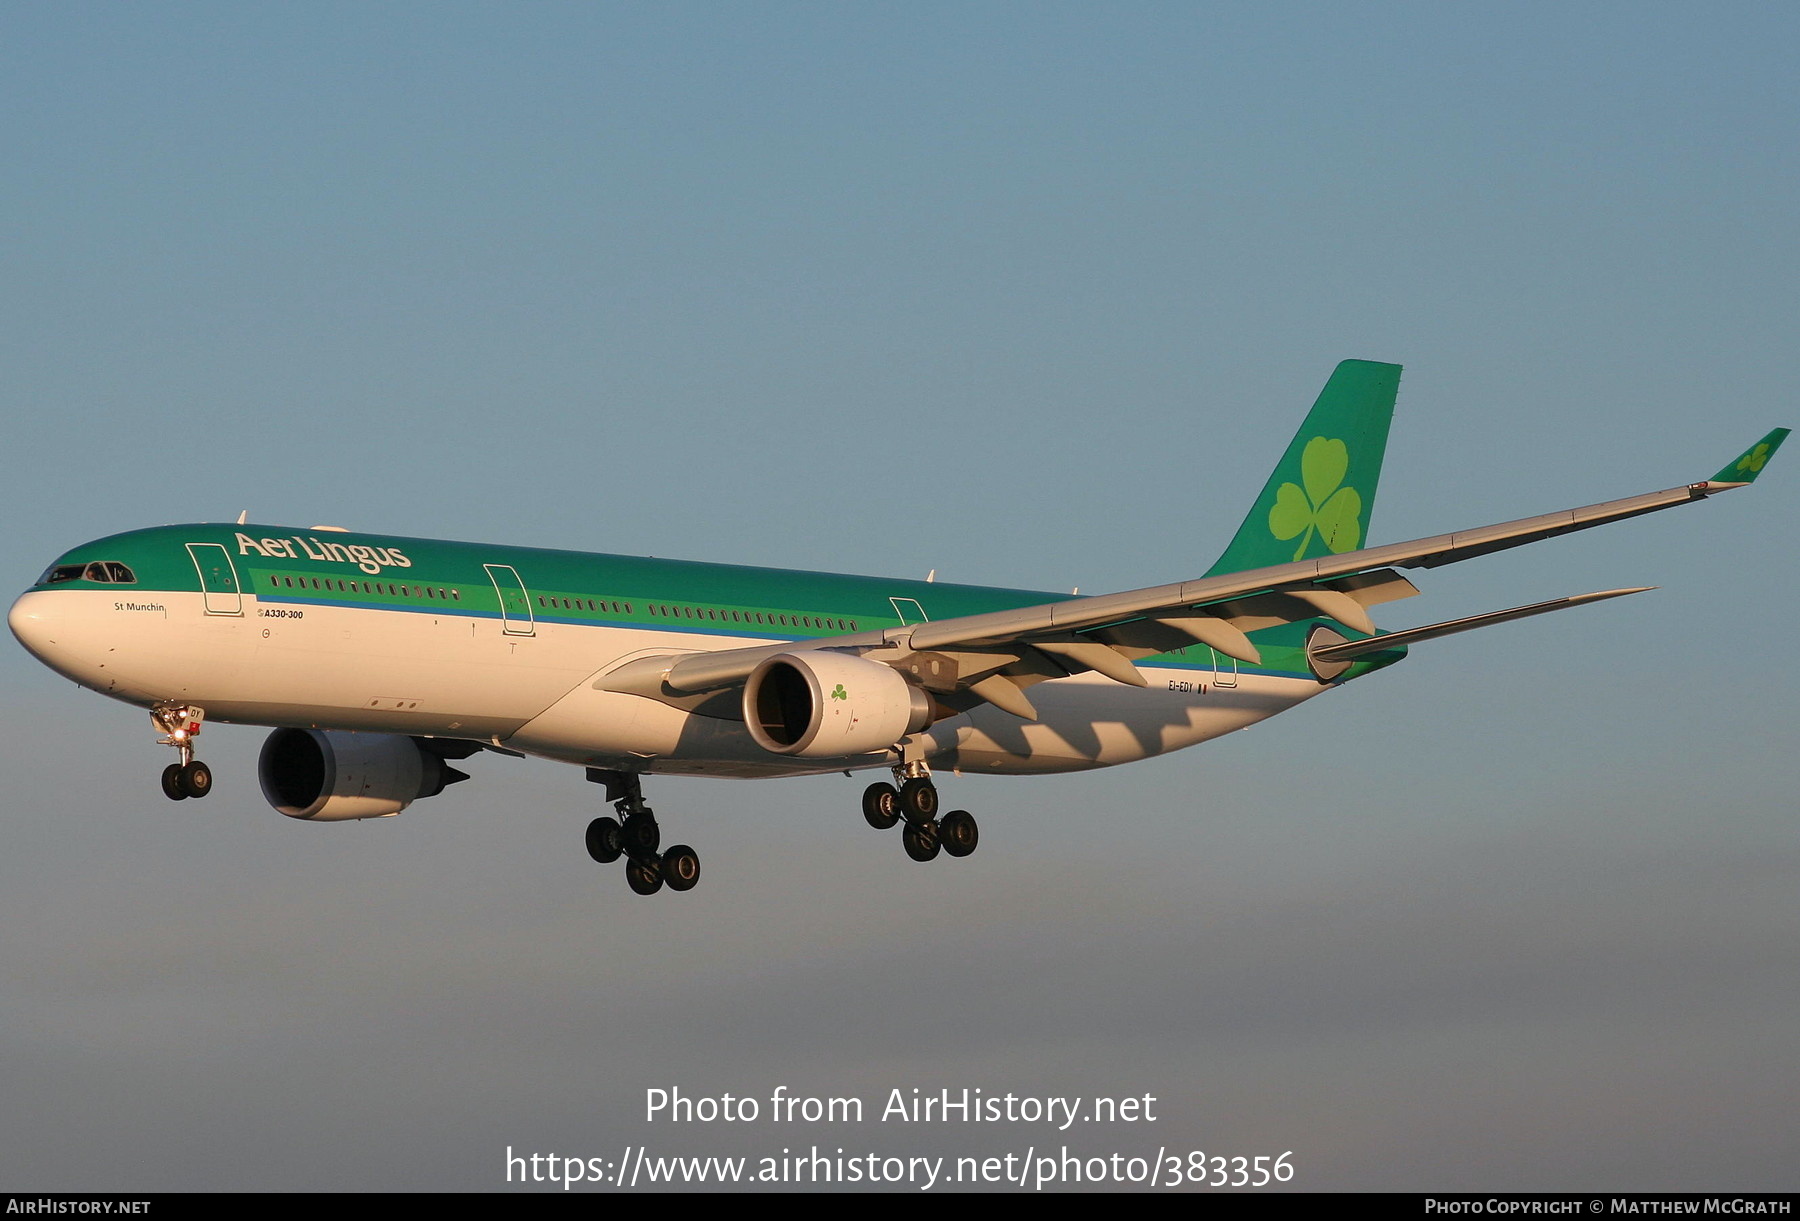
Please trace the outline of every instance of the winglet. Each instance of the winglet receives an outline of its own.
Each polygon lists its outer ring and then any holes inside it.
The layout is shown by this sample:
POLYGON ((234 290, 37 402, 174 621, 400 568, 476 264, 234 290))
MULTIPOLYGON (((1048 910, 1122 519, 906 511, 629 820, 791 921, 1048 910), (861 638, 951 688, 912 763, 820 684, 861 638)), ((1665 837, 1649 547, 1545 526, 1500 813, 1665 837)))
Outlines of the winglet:
POLYGON ((1733 461, 1720 470, 1709 482, 1715 484, 1739 486, 1753 482, 1772 456, 1789 434, 1790 430, 1786 428, 1778 428, 1773 430, 1733 461))

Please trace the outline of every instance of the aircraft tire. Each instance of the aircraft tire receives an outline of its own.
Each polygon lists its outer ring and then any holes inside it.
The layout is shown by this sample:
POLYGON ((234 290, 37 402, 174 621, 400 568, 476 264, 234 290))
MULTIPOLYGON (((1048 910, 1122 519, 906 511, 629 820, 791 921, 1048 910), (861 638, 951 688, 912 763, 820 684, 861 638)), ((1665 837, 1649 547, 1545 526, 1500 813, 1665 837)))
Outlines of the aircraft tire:
POLYGON ((186 799, 187 795, 182 786, 181 780, 182 764, 169 764, 162 773, 161 782, 162 792, 171 800, 177 801, 186 799))
POLYGON ((625 851, 635 857, 649 857, 655 853, 660 843, 660 828, 654 819, 643 814, 633 814, 625 820, 621 833, 621 844, 625 851))
POLYGON ((662 856, 659 867, 662 878, 672 891, 682 892, 692 889, 697 883, 700 873, 700 867, 697 855, 691 847, 684 844, 670 847, 662 856))
POLYGON ((198 760, 194 760, 179 769, 179 784, 185 797, 200 798, 209 794, 213 784, 213 778, 209 766, 198 760))
POLYGON ((967 811, 957 810, 945 815, 939 824, 939 839, 944 851, 953 857, 966 857, 974 851, 979 841, 979 830, 975 819, 967 811))
POLYGON ((622 826, 615 818, 601 817, 593 820, 586 830, 586 849, 594 861, 604 864, 618 860, 624 851, 621 841, 622 826))
POLYGON ((663 886, 663 876, 657 861, 632 858, 627 861, 626 871, 629 887, 638 895, 650 895, 656 893, 663 886))
POLYGON ((929 822, 936 817, 939 807, 939 799, 934 785, 929 778, 917 777, 906 781, 899 790, 899 804, 901 813, 908 823, 916 825, 929 822))
POLYGON ((893 785, 883 782, 870 785, 864 792, 862 798, 862 813, 868 825, 877 830, 890 829, 900 818, 898 791, 893 785))
POLYGON ((903 843, 908 856, 915 861, 924 862, 932 860, 938 856, 941 845, 938 823, 928 820, 921 823, 908 823, 903 832, 903 843))

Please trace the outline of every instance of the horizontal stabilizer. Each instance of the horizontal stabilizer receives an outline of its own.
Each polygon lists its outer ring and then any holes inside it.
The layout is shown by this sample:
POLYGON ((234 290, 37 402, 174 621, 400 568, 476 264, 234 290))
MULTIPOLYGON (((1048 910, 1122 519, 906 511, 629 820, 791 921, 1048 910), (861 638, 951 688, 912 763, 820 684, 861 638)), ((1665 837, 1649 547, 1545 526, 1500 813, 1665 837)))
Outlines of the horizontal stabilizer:
POLYGON ((1359 656, 1433 639, 1483 627, 1613 598, 1646 591, 1656 587, 1637 587, 1575 595, 1520 607, 1472 616, 1364 639, 1310 648, 1308 657, 1318 662, 1347 662, 1359 656))

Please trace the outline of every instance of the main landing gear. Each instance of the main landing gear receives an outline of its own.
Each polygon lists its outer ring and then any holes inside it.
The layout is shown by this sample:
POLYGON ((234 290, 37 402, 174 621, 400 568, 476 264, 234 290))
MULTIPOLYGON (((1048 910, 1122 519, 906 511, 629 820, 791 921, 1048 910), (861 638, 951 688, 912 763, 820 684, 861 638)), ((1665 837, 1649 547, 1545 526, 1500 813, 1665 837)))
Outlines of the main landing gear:
POLYGON ((915 861, 931 861, 942 851, 956 858, 970 855, 979 843, 979 830, 975 819, 967 811, 954 810, 938 818, 939 800, 927 766, 920 761, 896 766, 893 770, 898 786, 881 781, 866 788, 861 805, 866 822, 876 830, 885 830, 904 820, 903 845, 908 856, 915 861))
POLYGON ((643 801, 639 774, 588 768, 587 779, 607 786, 606 800, 614 804, 620 817, 603 816, 592 821, 586 831, 586 846, 591 858, 606 865, 626 856, 626 875, 630 888, 639 895, 654 894, 664 886, 675 891, 687 891, 697 883, 701 869, 696 852, 688 845, 673 845, 659 853, 660 830, 652 810, 643 801))
POLYGON ((162 791, 170 800, 205 797, 211 791, 213 780, 209 766, 193 757, 193 739, 201 730, 205 714, 202 708, 186 705, 160 704, 152 707, 150 714, 154 724, 164 734, 157 743, 177 748, 181 762, 168 765, 163 771, 161 779, 162 791))

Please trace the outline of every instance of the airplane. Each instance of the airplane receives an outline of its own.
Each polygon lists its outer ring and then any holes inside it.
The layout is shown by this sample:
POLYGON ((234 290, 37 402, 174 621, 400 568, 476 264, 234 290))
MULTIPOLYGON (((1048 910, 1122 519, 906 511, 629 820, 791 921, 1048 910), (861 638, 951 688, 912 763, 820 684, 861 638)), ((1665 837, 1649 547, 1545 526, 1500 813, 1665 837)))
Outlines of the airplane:
POLYGON ((977 821, 964 809, 941 815, 934 773, 1044 774, 1118 765, 1184 748, 1250 725, 1402 659, 1414 643, 1643 591, 1645 587, 1585 593, 1396 631, 1378 629, 1370 609, 1420 592, 1399 569, 1427 569, 1699 500, 1752 483, 1790 431, 1776 428, 1709 479, 1632 497, 1405 542, 1367 546, 1367 532, 1400 380, 1399 365, 1353 359, 1339 363, 1223 554, 1204 575, 1165 585, 1090 596, 350 533, 342 528, 190 523, 130 531, 81 545, 60 556, 9 610, 10 630, 42 663, 85 688, 143 708, 179 760, 163 770, 162 791, 175 801, 208 795, 213 775, 193 751, 207 721, 273 726, 257 764, 262 794, 280 814, 316 823, 388 817, 468 776, 451 765, 486 751, 582 765, 617 813, 590 822, 585 846, 597 862, 624 860, 632 891, 689 890, 699 879, 699 856, 685 843, 665 847, 641 782, 650 773, 755 778, 887 769, 862 795, 863 818, 879 831, 901 824, 904 850, 915 861, 967 856, 980 842, 977 821))

